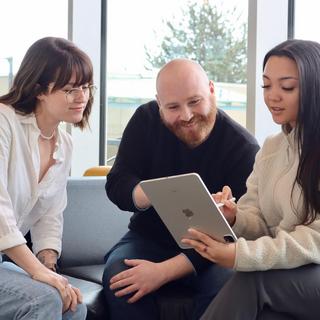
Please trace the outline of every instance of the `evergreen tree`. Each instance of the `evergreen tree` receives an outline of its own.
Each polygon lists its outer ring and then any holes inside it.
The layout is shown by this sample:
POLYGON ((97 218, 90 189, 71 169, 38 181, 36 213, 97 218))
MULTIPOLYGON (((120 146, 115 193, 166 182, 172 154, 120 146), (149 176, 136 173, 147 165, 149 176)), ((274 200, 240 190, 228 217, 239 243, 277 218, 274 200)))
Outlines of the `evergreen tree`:
POLYGON ((247 36, 247 25, 238 21, 237 25, 230 23, 229 16, 236 14, 236 9, 224 13, 220 12, 216 6, 207 1, 201 4, 197 3, 189 3, 188 7, 183 11, 182 18, 178 23, 167 21, 163 21, 168 32, 163 38, 161 44, 158 48, 158 53, 154 54, 145 47, 146 58, 151 67, 155 68, 159 68, 172 59, 184 57, 198 61, 208 74, 209 78, 215 81, 222 82, 246 83, 246 77, 247 36))

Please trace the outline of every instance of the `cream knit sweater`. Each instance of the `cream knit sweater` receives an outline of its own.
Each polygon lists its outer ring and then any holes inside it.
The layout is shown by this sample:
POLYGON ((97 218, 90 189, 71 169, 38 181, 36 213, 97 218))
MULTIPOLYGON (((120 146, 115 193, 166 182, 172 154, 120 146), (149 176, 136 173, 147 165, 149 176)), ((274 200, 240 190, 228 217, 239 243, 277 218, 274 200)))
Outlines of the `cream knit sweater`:
POLYGON ((257 155, 253 171, 247 181, 247 193, 238 200, 238 210, 235 224, 233 228, 236 234, 240 237, 236 244, 236 258, 234 268, 239 271, 249 271, 275 269, 288 269, 311 263, 320 263, 320 218, 308 226, 298 225, 299 220, 291 204, 297 209, 297 213, 301 212, 303 201, 300 187, 296 185, 293 191, 293 203, 291 199, 291 193, 293 182, 296 176, 298 164, 298 149, 294 141, 293 131, 288 135, 282 132, 267 139, 257 155))

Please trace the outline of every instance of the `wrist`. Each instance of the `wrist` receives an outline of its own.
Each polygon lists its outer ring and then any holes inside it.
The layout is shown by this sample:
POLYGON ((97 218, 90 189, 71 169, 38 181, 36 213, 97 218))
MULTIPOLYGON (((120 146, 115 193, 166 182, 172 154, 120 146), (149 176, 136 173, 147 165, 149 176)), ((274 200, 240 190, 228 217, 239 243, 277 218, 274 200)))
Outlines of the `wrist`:
POLYGON ((158 267, 158 274, 160 278, 160 280, 162 284, 163 285, 171 281, 171 275, 169 271, 168 267, 165 260, 162 262, 156 263, 158 267))
POLYGON ((178 279, 187 275, 188 274, 192 273, 194 270, 193 266, 188 258, 183 254, 179 254, 179 255, 172 258, 159 263, 160 267, 159 273, 163 278, 164 283, 167 283, 178 279))
POLYGON ((236 244, 234 243, 229 243, 227 246, 228 257, 227 262, 225 266, 225 267, 233 269, 235 264, 236 250, 236 244))
POLYGON ((58 254, 55 250, 51 249, 45 249, 43 250, 42 250, 36 255, 39 261, 47 268, 55 272, 57 271, 57 262, 58 254))
POLYGON ((50 272, 47 267, 43 264, 37 259, 36 258, 37 263, 33 264, 32 268, 29 269, 28 272, 32 278, 40 274, 41 274, 45 273, 50 272))

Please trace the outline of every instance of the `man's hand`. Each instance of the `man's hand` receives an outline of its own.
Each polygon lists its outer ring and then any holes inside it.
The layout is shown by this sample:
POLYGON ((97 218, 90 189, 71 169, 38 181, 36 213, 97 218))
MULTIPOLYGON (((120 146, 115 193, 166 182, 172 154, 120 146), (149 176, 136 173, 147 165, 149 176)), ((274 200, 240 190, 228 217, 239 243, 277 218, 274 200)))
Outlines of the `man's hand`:
POLYGON ((160 263, 154 263, 146 260, 134 259, 130 260, 126 259, 124 261, 126 265, 130 266, 131 268, 120 273, 111 278, 110 283, 110 290, 117 290, 114 295, 117 297, 121 297, 128 294, 134 293, 132 297, 128 301, 129 303, 133 303, 137 301, 147 294, 156 290, 166 283, 166 280, 163 272, 160 263))
POLYGON ((56 272, 56 266, 57 262, 58 254, 55 250, 51 249, 43 249, 45 250, 41 250, 37 255, 38 260, 45 266, 49 269, 55 272, 56 272))

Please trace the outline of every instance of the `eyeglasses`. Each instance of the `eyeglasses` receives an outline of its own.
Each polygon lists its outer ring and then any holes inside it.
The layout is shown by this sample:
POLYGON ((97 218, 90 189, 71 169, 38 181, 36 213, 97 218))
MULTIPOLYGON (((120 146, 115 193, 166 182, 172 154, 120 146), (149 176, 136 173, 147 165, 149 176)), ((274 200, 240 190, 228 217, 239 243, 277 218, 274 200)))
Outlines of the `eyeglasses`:
POLYGON ((98 88, 94 85, 90 85, 88 86, 82 86, 78 88, 73 88, 69 90, 61 90, 65 93, 68 104, 73 102, 80 97, 81 97, 82 93, 87 99, 92 99, 97 89, 98 88))

